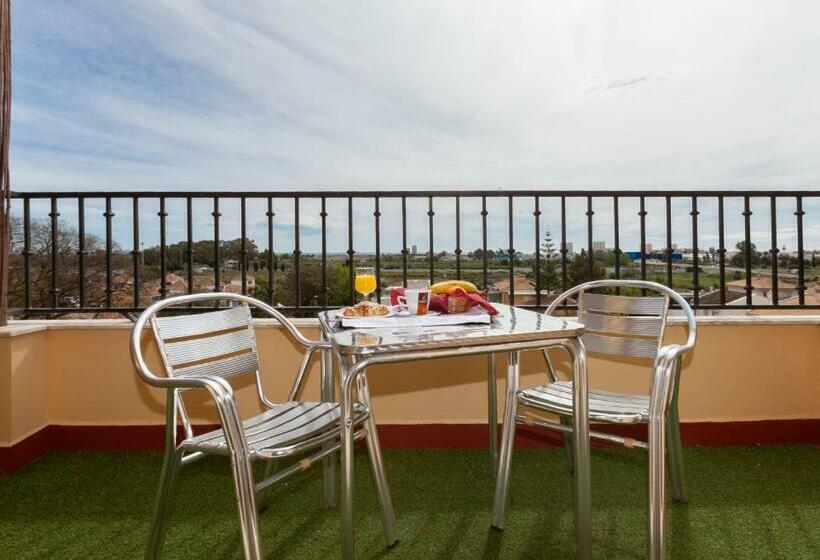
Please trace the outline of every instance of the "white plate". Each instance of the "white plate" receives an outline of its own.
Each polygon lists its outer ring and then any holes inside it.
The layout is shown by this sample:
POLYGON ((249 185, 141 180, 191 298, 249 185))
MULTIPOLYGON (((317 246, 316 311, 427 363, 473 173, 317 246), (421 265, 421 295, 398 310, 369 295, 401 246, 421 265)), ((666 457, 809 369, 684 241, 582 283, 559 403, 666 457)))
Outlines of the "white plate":
MULTIPOLYGON (((395 315, 399 317, 418 317, 418 315, 412 315, 408 313, 402 312, 395 312, 395 315)), ((428 310, 428 312, 424 315, 429 316, 437 316, 441 314, 441 312, 428 310)))
POLYGON ((340 320, 342 319, 349 320, 372 319, 388 318, 397 315, 396 311, 391 306, 387 306, 388 308, 388 313, 385 315, 365 316, 361 316, 349 317, 343 315, 343 309, 336 310, 335 318, 340 320))

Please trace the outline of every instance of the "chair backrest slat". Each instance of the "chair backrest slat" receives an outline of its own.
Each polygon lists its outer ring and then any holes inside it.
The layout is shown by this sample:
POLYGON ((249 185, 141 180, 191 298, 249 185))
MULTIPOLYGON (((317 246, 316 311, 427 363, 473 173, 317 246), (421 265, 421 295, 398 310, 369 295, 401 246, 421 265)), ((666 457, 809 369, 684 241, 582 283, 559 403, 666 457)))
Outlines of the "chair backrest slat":
POLYGON ((612 315, 593 313, 583 310, 579 315, 579 321, 584 324, 587 329, 591 331, 601 331, 626 335, 652 336, 656 337, 660 334, 663 327, 663 318, 659 316, 650 316, 642 315, 636 316, 616 315, 612 315))
POLYGON ((155 317, 151 320, 155 328, 159 328, 163 341, 177 338, 201 336, 220 331, 224 331, 248 326, 250 319, 250 312, 247 304, 222 310, 184 315, 174 315, 162 317, 155 317))
POLYGON ((254 347, 254 336, 252 331, 245 329, 202 338, 181 340, 177 342, 165 342, 165 351, 169 364, 176 369, 180 365, 203 360, 210 360, 230 354, 242 352, 252 352, 254 347))
POLYGON ((660 346, 664 331, 669 302, 665 296, 630 296, 593 293, 582 291, 579 297, 579 321, 585 325, 585 333, 582 338, 588 352, 628 357, 654 359, 660 346))
POLYGON ((175 369, 175 376, 196 377, 207 375, 212 376, 230 377, 246 373, 253 373, 259 369, 259 364, 258 359, 255 353, 245 353, 217 360, 175 369))
POLYGON ((169 375, 174 377, 211 375, 225 378, 258 371, 259 365, 254 332, 252 326, 250 309, 246 304, 235 307, 211 312, 153 318, 152 324, 157 342, 169 375))
POLYGON ((594 353, 600 353, 640 358, 650 358, 654 359, 658 349, 658 344, 657 339, 621 337, 613 336, 608 336, 596 333, 587 333, 582 336, 586 351, 594 353))
POLYGON ((628 315, 659 315, 663 314, 666 308, 666 298, 662 296, 643 296, 637 297, 601 294, 582 292, 583 305, 583 309, 587 311, 606 313, 614 313, 628 315))

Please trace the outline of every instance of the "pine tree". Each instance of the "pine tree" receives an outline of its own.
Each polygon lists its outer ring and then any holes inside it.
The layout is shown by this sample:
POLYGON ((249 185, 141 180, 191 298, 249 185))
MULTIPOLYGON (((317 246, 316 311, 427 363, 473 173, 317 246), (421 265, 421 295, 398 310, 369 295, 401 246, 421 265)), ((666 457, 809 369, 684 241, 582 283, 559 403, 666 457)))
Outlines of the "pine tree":
POLYGON ((545 290, 549 293, 557 291, 560 285, 560 280, 558 272, 558 253, 550 232, 547 228, 540 248, 540 252, 542 261, 541 266, 541 288, 545 290))

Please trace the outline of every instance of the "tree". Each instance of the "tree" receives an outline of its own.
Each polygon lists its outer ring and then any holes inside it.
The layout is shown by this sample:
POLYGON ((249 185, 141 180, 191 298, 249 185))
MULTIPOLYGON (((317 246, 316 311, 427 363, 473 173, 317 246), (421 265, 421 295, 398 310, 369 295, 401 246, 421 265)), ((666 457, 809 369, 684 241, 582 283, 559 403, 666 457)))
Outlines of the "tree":
POLYGON ((541 287, 549 292, 555 292, 560 288, 561 282, 560 276, 558 272, 558 254, 549 229, 547 229, 540 247, 541 263, 541 287))
POLYGON ((571 285, 575 286, 588 281, 602 279, 606 277, 606 269, 600 261, 593 260, 592 276, 590 279, 589 270, 589 260, 586 251, 582 249, 570 262, 568 274, 571 285))
MULTIPOLYGON (((731 257, 729 262, 732 267, 743 268, 746 266, 746 245, 745 241, 740 241, 735 246, 737 252, 731 257)), ((752 267, 756 267, 761 265, 761 253, 757 252, 755 243, 750 243, 749 247, 750 249, 750 259, 752 267)))
MULTIPOLYGON (((79 235, 77 229, 60 220, 57 224, 56 241, 54 248, 56 266, 53 270, 53 278, 56 291, 56 299, 58 307, 73 307, 79 303, 79 235)), ((30 222, 29 237, 29 260, 30 270, 29 285, 32 307, 50 307, 52 303, 52 230, 50 221, 34 219, 30 222)), ((85 255, 84 259, 85 269, 84 288, 86 305, 103 305, 106 301, 106 269, 105 246, 97 236, 86 233, 84 241, 85 255)), ((10 261, 9 289, 10 307, 25 307, 24 233, 22 218, 11 217, 10 225, 12 237, 10 261)), ((133 270, 132 255, 123 252, 118 244, 112 243, 112 269, 111 298, 114 305, 128 305, 133 299, 133 288, 128 281, 128 275, 120 272, 133 270)))

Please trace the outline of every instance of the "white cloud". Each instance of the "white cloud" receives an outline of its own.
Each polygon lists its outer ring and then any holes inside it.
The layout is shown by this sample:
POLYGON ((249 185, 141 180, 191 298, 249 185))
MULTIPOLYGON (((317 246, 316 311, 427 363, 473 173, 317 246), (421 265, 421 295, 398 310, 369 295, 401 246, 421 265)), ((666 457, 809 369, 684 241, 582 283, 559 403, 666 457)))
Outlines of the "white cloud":
POLYGON ((17 64, 13 146, 15 188, 159 188, 584 186, 599 187, 809 187, 820 183, 820 107, 820 39, 814 26, 820 15, 817 2, 737 1, 714 4, 667 2, 525 2, 512 5, 484 2, 329 3, 146 1, 110 4, 79 2, 44 10, 26 2, 15 4, 17 64))

